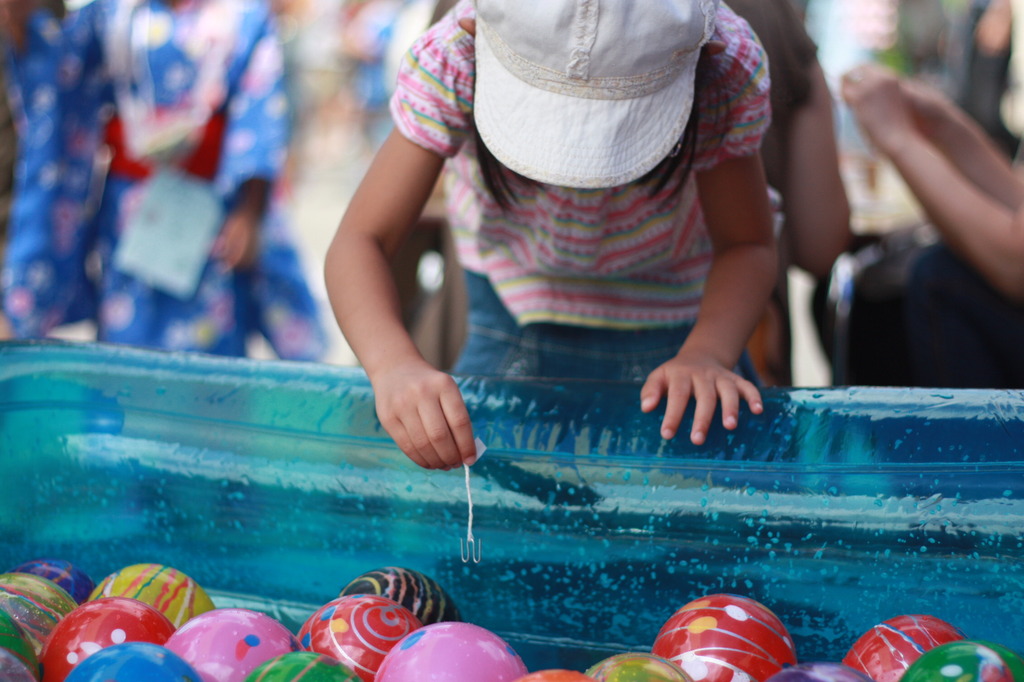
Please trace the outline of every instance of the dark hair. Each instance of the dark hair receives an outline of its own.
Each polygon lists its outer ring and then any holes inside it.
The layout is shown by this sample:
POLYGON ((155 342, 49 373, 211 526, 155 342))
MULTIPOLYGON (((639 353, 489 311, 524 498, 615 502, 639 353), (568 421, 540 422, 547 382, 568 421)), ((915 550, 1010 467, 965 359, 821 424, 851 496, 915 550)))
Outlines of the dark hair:
MULTIPOLYGON (((700 96, 704 87, 702 73, 706 73, 706 69, 698 68, 694 84, 693 105, 684 131, 677 145, 670 154, 637 181, 643 184, 655 181, 650 189, 651 195, 656 194, 664 188, 681 165, 685 163, 683 178, 684 183, 691 171, 696 157, 700 117, 698 113, 700 96)), ((514 177, 517 181, 530 182, 530 180, 504 166, 485 145, 478 131, 474 127, 474 138, 483 183, 494 200, 504 209, 510 208, 515 199, 510 182, 510 177, 514 177)), ((708 57, 702 54, 702 61, 708 57)))

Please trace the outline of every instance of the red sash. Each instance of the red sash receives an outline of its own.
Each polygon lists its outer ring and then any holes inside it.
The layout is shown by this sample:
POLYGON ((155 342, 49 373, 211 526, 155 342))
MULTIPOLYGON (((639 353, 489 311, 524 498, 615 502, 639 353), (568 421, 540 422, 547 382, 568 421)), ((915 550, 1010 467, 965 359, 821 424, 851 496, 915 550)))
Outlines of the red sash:
MULTIPOLYGON (((212 181, 218 168, 226 123, 225 115, 219 113, 213 115, 205 126, 201 140, 193 153, 179 167, 192 175, 212 181)), ((130 156, 124 142, 123 124, 116 114, 107 125, 105 142, 113 152, 109 172, 126 177, 139 180, 147 178, 153 171, 153 166, 147 162, 130 156)))

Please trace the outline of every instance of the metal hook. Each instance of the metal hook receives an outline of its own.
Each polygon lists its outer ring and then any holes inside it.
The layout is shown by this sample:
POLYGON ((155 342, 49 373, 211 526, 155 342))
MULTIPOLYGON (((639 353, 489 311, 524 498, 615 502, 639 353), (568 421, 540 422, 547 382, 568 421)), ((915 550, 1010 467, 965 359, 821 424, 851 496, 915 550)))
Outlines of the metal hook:
POLYGON ((475 563, 480 563, 482 556, 482 540, 475 540, 470 533, 465 540, 460 539, 460 551, 462 562, 467 563, 471 560, 475 563))

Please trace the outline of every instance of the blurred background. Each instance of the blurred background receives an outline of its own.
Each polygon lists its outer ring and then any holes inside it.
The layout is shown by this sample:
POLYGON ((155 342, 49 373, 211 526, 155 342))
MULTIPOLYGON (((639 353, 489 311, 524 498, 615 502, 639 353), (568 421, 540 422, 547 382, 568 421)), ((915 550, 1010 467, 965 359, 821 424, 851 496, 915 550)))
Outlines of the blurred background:
MULTIPOLYGON (((301 239, 304 262, 332 339, 326 362, 345 365, 356 362, 333 320, 323 283, 322 268, 327 246, 351 195, 375 151, 390 129, 387 104, 397 65, 408 45, 427 27, 440 8, 435 0, 275 0, 290 71, 291 96, 295 111, 295 133, 286 176, 290 210, 301 239)), ((1013 42, 1013 0, 792 0, 819 49, 818 56, 835 96, 840 75, 858 63, 875 60, 938 85, 980 121, 992 135, 1015 151, 1022 118, 1013 42)), ((920 211, 897 175, 871 153, 841 101, 834 101, 843 177, 851 202, 853 231, 869 238, 921 222, 920 211)), ((793 343, 793 385, 822 386, 833 383, 829 355, 824 349, 811 304, 816 282, 794 266, 789 272, 793 343)), ((443 281, 443 257, 429 248, 416 266, 416 283, 423 299, 437 291, 443 281)), ((59 330, 58 336, 87 340, 92 332, 86 324, 59 330)), ((270 356, 258 343, 251 351, 255 357, 270 356)))
MULTIPOLYGON (((293 208, 317 287, 324 251, 348 198, 374 150, 389 128, 386 103, 396 63, 407 46, 429 21, 435 9, 433 0, 290 0, 281 7, 283 32, 292 58, 301 113, 292 170, 293 208)), ((877 61, 937 84, 979 119, 989 132, 1015 150, 1017 137, 1010 130, 1019 128, 1019 89, 1011 67, 1011 2, 990 0, 793 0, 819 50, 819 58, 835 95, 840 75, 862 61, 877 61), (979 35, 990 42, 979 46, 979 35)), ((843 175, 853 208, 852 227, 857 234, 872 236, 897 230, 922 220, 916 203, 895 172, 872 155, 841 101, 835 103, 843 175)), ((829 357, 822 346, 809 303, 815 283, 797 267, 789 271, 793 342, 793 384, 799 386, 829 385, 832 379, 829 357)), ((441 286, 440 254, 430 251, 420 264, 420 284, 427 292, 441 286)), ((329 361, 343 364, 355 361, 334 327, 335 338, 329 361)))

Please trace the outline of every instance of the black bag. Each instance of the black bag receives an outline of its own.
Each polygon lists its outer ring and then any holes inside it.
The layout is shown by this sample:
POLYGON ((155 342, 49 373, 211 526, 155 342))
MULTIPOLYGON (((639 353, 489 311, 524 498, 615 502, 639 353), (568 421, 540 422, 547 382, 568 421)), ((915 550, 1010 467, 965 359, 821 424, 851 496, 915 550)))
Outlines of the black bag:
POLYGON ((814 302, 822 344, 831 362, 833 385, 912 386, 913 382, 903 312, 906 286, 911 268, 917 256, 938 239, 931 225, 917 225, 888 233, 880 237, 867 238, 855 250, 842 254, 834 264, 828 283, 817 287, 814 302))

